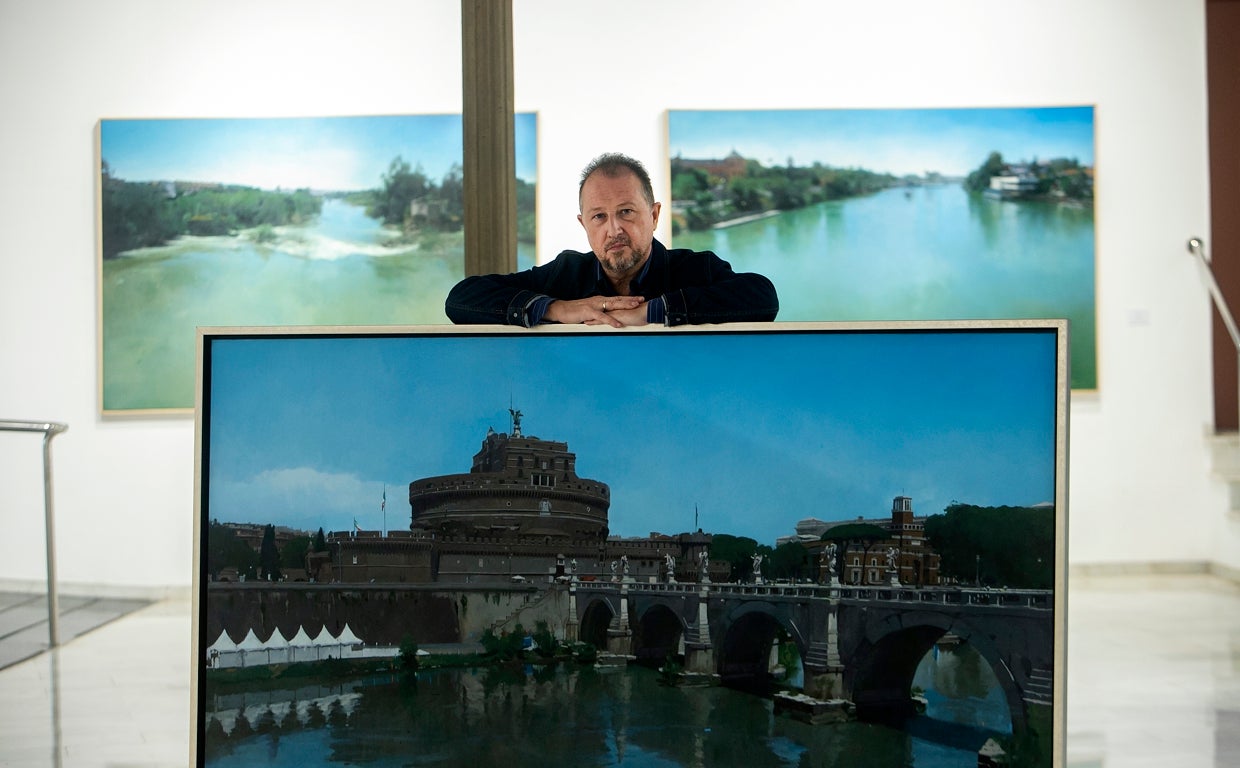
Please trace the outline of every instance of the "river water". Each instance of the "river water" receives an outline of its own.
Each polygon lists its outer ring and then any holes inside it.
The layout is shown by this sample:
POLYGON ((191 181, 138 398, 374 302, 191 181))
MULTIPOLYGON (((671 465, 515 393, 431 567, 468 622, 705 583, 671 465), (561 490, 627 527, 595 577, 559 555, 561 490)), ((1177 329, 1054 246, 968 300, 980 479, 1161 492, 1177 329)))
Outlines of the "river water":
POLYGON ((1096 389, 1095 328, 1094 216, 1092 208, 1045 202, 1006 202, 968 194, 958 183, 887 189, 874 195, 824 203, 725 228, 675 234, 673 246, 715 251, 739 270, 760 272, 772 279, 780 295, 780 321, 1047 318, 1070 319, 1073 388, 1096 389))
MULTIPOLYGON (((102 338, 103 406, 105 410, 189 408, 194 406, 195 330, 197 326, 265 325, 373 325, 446 323, 443 305, 448 290, 463 277, 463 236, 459 233, 427 236, 415 245, 392 245, 396 233, 365 215, 363 209, 338 200, 325 199, 321 215, 310 226, 277 228, 275 240, 261 244, 245 234, 234 237, 185 237, 161 247, 133 251, 103 262, 101 282, 103 334, 102 338)), ((533 245, 521 243, 517 252, 520 266, 533 265, 533 245)))
POLYGON ((216 768, 347 766, 454 766, 515 768, 557 766, 639 767, 770 766, 911 766, 933 768, 976 766, 976 750, 992 735, 1011 732, 1010 720, 990 670, 974 651, 932 652, 920 665, 913 685, 926 690, 927 713, 908 722, 903 729, 857 722, 813 726, 774 713, 769 699, 718 687, 666 687, 655 671, 639 667, 608 671, 568 664, 550 668, 443 670, 420 672, 415 678, 381 675, 334 685, 307 683, 298 688, 208 695, 205 717, 207 765, 216 768))

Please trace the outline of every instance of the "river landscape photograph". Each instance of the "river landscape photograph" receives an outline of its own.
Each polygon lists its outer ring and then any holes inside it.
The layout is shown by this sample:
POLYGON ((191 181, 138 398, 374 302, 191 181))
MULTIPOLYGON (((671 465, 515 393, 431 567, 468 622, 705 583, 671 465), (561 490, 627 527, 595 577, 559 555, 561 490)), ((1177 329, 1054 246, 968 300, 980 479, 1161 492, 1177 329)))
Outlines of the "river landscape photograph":
POLYGON ((759 110, 672 110, 668 112, 673 247, 715 251, 739 270, 765 273, 780 290, 780 321, 1048 318, 1070 320, 1073 389, 1099 390, 1096 359, 1094 109, 1087 106, 1018 108, 759 110))
POLYGON ((1010 765, 1051 766, 1051 737, 1062 725, 1062 705, 1053 695, 1060 669, 1067 383, 1063 324, 1012 323, 806 324, 649 330, 410 328, 385 331, 204 329, 199 458, 196 669, 199 766, 617 766, 976 766, 981 750, 1007 752, 1010 765))
MULTIPOLYGON (((196 326, 443 324, 443 297, 463 275, 462 127, 460 114, 294 118, 106 119, 99 123, 99 328, 100 406, 104 413, 190 410, 194 404, 196 326)), ((536 116, 523 112, 515 116, 518 205, 518 264, 533 266, 535 236, 536 116)))

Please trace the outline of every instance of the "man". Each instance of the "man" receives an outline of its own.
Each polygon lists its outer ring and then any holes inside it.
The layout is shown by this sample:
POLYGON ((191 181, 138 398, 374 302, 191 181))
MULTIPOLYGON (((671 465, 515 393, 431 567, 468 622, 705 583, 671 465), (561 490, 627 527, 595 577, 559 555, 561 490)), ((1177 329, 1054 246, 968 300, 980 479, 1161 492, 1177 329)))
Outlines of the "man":
POLYGON ((594 159, 583 171, 579 188, 579 221, 585 230, 593 253, 564 251, 551 263, 513 274, 468 277, 451 289, 444 306, 453 323, 522 325, 528 327, 547 322, 625 327, 638 325, 772 321, 779 311, 775 287, 764 275, 734 272, 728 263, 713 253, 678 249, 670 250, 653 238, 662 205, 655 201, 649 176, 641 162, 614 152, 594 159))

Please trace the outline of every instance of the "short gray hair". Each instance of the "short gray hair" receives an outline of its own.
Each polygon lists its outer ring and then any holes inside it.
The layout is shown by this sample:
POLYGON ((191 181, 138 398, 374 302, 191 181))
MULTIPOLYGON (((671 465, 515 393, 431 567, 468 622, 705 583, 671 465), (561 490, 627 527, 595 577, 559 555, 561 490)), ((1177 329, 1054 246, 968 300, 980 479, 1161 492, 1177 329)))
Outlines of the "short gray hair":
POLYGON ((651 179, 643 164, 634 158, 621 153, 603 153, 596 157, 583 169, 579 184, 579 208, 584 185, 588 178, 596 172, 600 172, 609 177, 614 178, 621 175, 626 171, 634 174, 641 184, 643 197, 648 205, 653 207, 655 202, 651 179))

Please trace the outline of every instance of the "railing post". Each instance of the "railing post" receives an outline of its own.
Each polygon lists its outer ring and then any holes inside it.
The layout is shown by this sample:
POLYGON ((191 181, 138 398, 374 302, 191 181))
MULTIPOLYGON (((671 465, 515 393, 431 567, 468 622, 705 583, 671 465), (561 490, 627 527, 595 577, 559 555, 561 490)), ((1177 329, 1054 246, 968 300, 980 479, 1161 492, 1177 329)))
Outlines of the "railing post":
POLYGON ((58 624, 59 610, 55 563, 53 495, 50 444, 53 437, 69 428, 66 424, 53 422, 34 422, 7 420, 0 420, 0 431, 43 432, 43 459, 46 561, 47 565, 49 645, 54 648, 59 644, 58 624))

